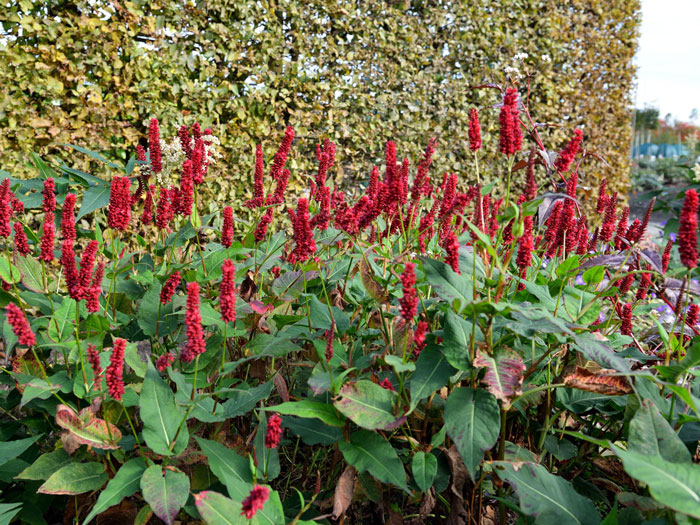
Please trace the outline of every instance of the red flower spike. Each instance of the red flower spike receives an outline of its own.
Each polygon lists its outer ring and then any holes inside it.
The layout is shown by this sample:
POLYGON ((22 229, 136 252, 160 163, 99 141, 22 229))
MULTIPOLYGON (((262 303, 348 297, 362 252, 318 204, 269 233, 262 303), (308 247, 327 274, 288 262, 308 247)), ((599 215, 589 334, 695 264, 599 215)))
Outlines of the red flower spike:
POLYGON ((242 503, 242 510, 241 515, 246 517, 248 519, 252 519, 255 515, 257 511, 262 509, 269 497, 270 491, 268 487, 260 485, 256 485, 242 503))
POLYGON ((110 363, 105 372, 106 382, 108 386, 108 392, 111 397, 117 401, 121 401, 124 390, 123 374, 124 358, 124 352, 127 343, 125 339, 118 338, 114 340, 112 352, 110 359, 110 363))
POLYGON ((640 240, 646 232, 647 227, 651 217, 655 203, 656 197, 653 197, 650 202, 646 211, 640 227, 635 233, 634 239, 630 239, 630 241, 635 242, 640 240))
POLYGON ((266 236, 268 228, 272 221, 273 215, 273 208, 268 208, 264 215, 261 218, 258 224, 254 233, 254 239, 256 243, 261 242, 266 236))
POLYGON ((222 320, 226 323, 229 322, 235 322, 236 316, 236 290, 234 282, 235 276, 235 268, 234 264, 230 259, 226 259, 222 265, 222 281, 220 287, 220 307, 222 320))
POLYGON ((390 380, 388 378, 384 378, 379 384, 382 388, 387 389, 385 390, 395 391, 395 389, 392 384, 390 380))
POLYGON ((54 212, 56 208, 55 187, 55 183, 53 178, 47 178, 44 182, 44 186, 42 191, 43 199, 42 209, 48 214, 54 212))
POLYGON ((181 277, 179 271, 175 271, 167 280, 163 286, 160 295, 160 302, 164 305, 170 302, 180 282, 181 277))
POLYGON ((527 215, 524 219, 524 227, 523 234, 519 241, 519 247, 516 259, 516 264, 522 275, 532 263, 532 252, 534 248, 533 237, 532 238, 533 223, 532 216, 527 215))
POLYGON ((634 282, 634 274, 628 274, 624 279, 618 280, 619 292, 622 294, 629 292, 634 282))
POLYGON ((414 332, 413 339, 413 353, 414 357, 418 357, 425 346, 426 334, 429 324, 425 321, 419 321, 414 332))
POLYGON ((101 287, 92 286, 87 290, 86 301, 86 307, 87 311, 91 313, 95 313, 99 312, 100 307, 99 298, 101 291, 101 287))
POLYGON ((284 168, 277 178, 277 183, 274 194, 268 195, 264 203, 268 205, 273 204, 280 204, 284 202, 284 196, 290 175, 290 171, 284 168))
POLYGON ((651 273, 642 273, 640 285, 637 291, 636 296, 636 300, 643 300, 646 298, 648 290, 652 283, 651 278, 651 273))
POLYGON ((61 237, 66 240, 75 241, 76 237, 74 210, 77 195, 70 193, 65 196, 61 221, 61 237))
POLYGON ((264 195, 264 185, 263 181, 264 169, 264 161, 263 156, 262 147, 259 143, 256 147, 256 161, 254 175, 254 191, 253 198, 245 202, 244 205, 252 209, 263 205, 265 200, 264 195))
POLYGON ((136 152, 137 160, 143 162, 147 161, 146 160, 146 153, 144 148, 140 144, 136 146, 136 152))
POLYGON ((316 246, 310 225, 308 207, 308 201, 304 198, 299 198, 296 213, 292 212, 292 210, 288 210, 293 224, 295 247, 291 254, 294 260, 299 262, 307 260, 316 250, 316 246))
POLYGON ((157 370, 161 372, 165 371, 169 367, 171 366, 175 359, 175 355, 171 352, 167 352, 158 358, 155 364, 157 370))
POLYGON ((459 267, 459 260, 458 251, 460 246, 456 235, 452 229, 449 230, 445 237, 443 245, 447 253, 446 262, 457 274, 461 274, 459 267))
POLYGON ((162 157, 160 143, 159 124, 157 119, 153 118, 150 122, 149 129, 149 149, 151 165, 151 170, 156 174, 162 172, 162 157))
POLYGON ((529 201, 536 198, 538 189, 535 177, 535 162, 537 153, 537 149, 533 146, 530 151, 528 159, 527 169, 526 174, 526 180, 525 199, 529 201))
POLYGON ((275 413, 269 419, 267 423, 267 429, 264 442, 266 448, 273 449, 277 448, 283 432, 281 425, 282 420, 280 416, 275 413))
POLYGON ((29 246, 27 238, 22 223, 16 222, 13 226, 15 233, 14 239, 16 248, 18 253, 23 256, 27 256, 31 253, 31 249, 29 246))
POLYGON ((600 214, 604 213, 607 208, 608 202, 607 203, 608 197, 606 193, 607 189, 607 180, 605 178, 601 180, 598 192, 598 197, 596 207, 596 213, 600 214))
POLYGON ((582 223, 579 232, 578 245, 577 250, 577 254, 581 256, 585 255, 588 251, 589 235, 588 229, 584 223, 582 223))
POLYGON ((150 225, 153 221, 153 197, 155 190, 155 185, 150 185, 147 191, 144 205, 143 210, 141 217, 141 223, 144 225, 150 225))
POLYGON ((55 238, 55 230, 53 213, 47 213, 45 217, 42 229, 43 231, 40 247, 40 260, 46 262, 52 262, 54 258, 54 253, 53 253, 55 238))
POLYGON ((80 283, 79 275, 75 263, 75 256, 73 244, 73 241, 69 240, 64 240, 61 247, 62 256, 61 257, 61 263, 65 277, 67 287, 70 297, 77 301, 82 300, 82 290, 80 283))
POLYGON ((469 146, 471 151, 478 151, 481 147, 482 143, 481 136, 481 130, 480 126, 478 113, 477 109, 473 108, 469 112, 469 121, 468 128, 469 146))
POLYGON ((500 128, 500 152, 509 156, 514 154, 522 148, 522 132, 520 126, 518 106, 518 96, 516 88, 508 88, 504 96, 503 105, 501 109, 499 118, 500 128))
POLYGON ((31 346, 36 344, 36 338, 27 320, 23 311, 15 304, 10 302, 6 307, 7 318, 6 318, 18 340, 19 344, 27 346, 31 346))
POLYGON ((625 244, 625 235, 627 231, 627 222, 629 217, 630 209, 628 206, 623 211, 620 217, 617 227, 617 233, 615 239, 615 248, 619 250, 623 248, 625 244))
POLYGON ((317 228, 322 231, 327 230, 330 224, 330 189, 325 186, 321 186, 316 194, 320 205, 320 211, 315 215, 311 221, 311 228, 317 228))
POLYGON ((128 177, 113 177, 111 184, 110 200, 108 211, 108 224, 110 228, 121 231, 125 231, 128 227, 131 215, 131 208, 130 181, 128 177))
POLYGON ((678 232, 678 239, 681 262, 689 269, 696 267, 698 260, 697 239, 698 217, 698 206, 699 202, 697 190, 691 189, 686 192, 684 204, 680 216, 680 224, 678 232))
POLYGON ((334 352, 334 341, 335 327, 335 323, 333 320, 329 329, 324 332, 324 336, 326 341, 325 358, 328 363, 333 358, 334 352))
POLYGON ((91 281, 93 270, 95 260, 99 245, 98 241, 92 239, 83 251, 80 263, 79 284, 80 287, 83 292, 87 292, 91 285, 91 281))
POLYGON ((178 138, 179 138, 182 150, 184 152, 187 159, 191 159, 193 151, 191 146, 192 140, 190 136, 189 130, 186 125, 181 125, 178 131, 178 138))
POLYGON ((24 211, 24 203, 19 200, 13 195, 12 196, 12 209, 14 214, 16 215, 20 215, 25 212, 24 211))
POLYGON ((224 209, 224 213, 221 234, 221 244, 227 248, 231 247, 233 240, 233 212, 231 206, 226 206, 224 209))
POLYGON ((195 145, 191 159, 192 165, 192 179, 194 183, 198 185, 203 183, 204 175, 206 172, 206 152, 204 142, 200 139, 196 139, 195 145))
POLYGON ((693 327, 697 325, 700 318, 700 307, 696 304, 692 303, 688 308, 686 319, 686 324, 687 324, 693 327))
POLYGON ((601 227, 599 236, 601 241, 605 242, 609 242, 612 238, 613 233, 615 230, 616 215, 617 193, 615 193, 607 199, 607 206, 603 222, 601 227))
POLYGON ((662 257, 662 269, 663 273, 666 273, 670 260, 671 250, 673 246, 673 241, 669 240, 666 245, 662 257))
POLYGON ((625 304, 622 310, 621 319, 621 326, 620 330, 623 335, 632 336, 632 304, 625 304))
POLYGON ((287 126, 284 136, 279 148, 274 157, 270 173, 270 177, 274 180, 277 180, 282 175, 282 171, 286 163, 287 157, 291 148, 291 145, 294 138, 294 130, 292 126, 287 126))
POLYGON ((569 170, 578 151, 583 138, 583 131, 580 129, 576 129, 573 136, 563 151, 559 155, 554 164, 555 168, 559 173, 563 173, 569 170))
MULTIPOLYGON (((435 146, 437 142, 437 138, 432 138, 429 142, 422 159, 417 167, 415 179, 411 191, 411 199, 416 204, 420 199, 421 195, 427 195, 432 189, 428 173, 432 161, 432 157, 435 151, 435 146)), ((372 174, 370 181, 370 187, 368 191, 368 195, 373 201, 376 197, 376 191, 377 179, 375 178, 375 169, 378 177, 378 170, 373 167, 372 174), (374 181, 375 192, 373 197, 372 188, 372 181, 374 181)))
POLYGON ((12 230, 10 222, 12 213, 11 210, 11 198, 10 181, 6 177, 0 185, 0 236, 7 238, 11 235, 12 230))
POLYGON ((87 344, 87 359, 92 369, 94 376, 94 384, 98 391, 101 391, 102 373, 103 371, 101 367, 99 353, 96 348, 94 344, 87 344))
POLYGON ((159 229, 163 229, 167 228, 169 223, 173 216, 173 211, 171 205, 171 199, 170 192, 165 188, 160 188, 160 195, 157 206, 156 213, 156 225, 159 229))
POLYGON ((181 358, 186 362, 188 357, 192 359, 198 355, 204 353, 206 349, 200 311, 200 300, 199 296, 200 290, 200 286, 195 282, 190 282, 187 287, 187 307, 185 319, 187 339, 186 350, 181 358))
POLYGON ((183 216, 189 216, 192 214, 192 210, 194 203, 194 186, 192 161, 188 159, 184 162, 180 182, 179 203, 178 201, 179 209, 176 211, 183 216))
POLYGON ((418 300, 417 291, 415 287, 416 282, 415 265, 416 264, 408 262, 405 266, 404 270, 400 277, 403 289, 403 296, 399 300, 401 315, 405 321, 410 323, 417 314, 417 308, 418 300))

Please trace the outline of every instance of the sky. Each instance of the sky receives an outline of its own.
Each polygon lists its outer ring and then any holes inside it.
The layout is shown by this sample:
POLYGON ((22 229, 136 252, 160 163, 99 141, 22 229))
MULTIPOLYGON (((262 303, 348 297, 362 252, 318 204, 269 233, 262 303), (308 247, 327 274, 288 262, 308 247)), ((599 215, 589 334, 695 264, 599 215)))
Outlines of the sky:
MULTIPOLYGON (((676 120, 688 121, 692 110, 696 107, 700 114, 700 0, 642 0, 642 24, 640 41, 636 59, 638 67, 638 77, 636 99, 636 106, 640 108, 649 105, 659 108, 661 118, 670 112, 676 120)), ((700 125, 700 118, 696 118, 694 122, 700 125)))

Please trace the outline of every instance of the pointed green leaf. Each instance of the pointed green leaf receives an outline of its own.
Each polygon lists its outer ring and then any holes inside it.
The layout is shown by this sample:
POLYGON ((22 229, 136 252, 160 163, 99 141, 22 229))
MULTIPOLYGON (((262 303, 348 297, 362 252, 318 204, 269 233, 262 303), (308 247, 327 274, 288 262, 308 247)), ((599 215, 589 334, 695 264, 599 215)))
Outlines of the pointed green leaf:
POLYGON ((73 495, 80 494, 98 489, 103 485, 108 478, 103 464, 96 462, 88 462, 86 463, 72 463, 54 472, 38 490, 39 493, 58 495, 73 495))
POLYGON ((118 504, 125 498, 134 495, 140 488, 140 481, 142 476, 146 469, 146 464, 142 458, 134 458, 123 464, 114 477, 110 480, 105 488, 100 494, 96 503, 89 514, 83 522, 83 525, 87 524, 95 517, 111 507, 118 504))
POLYGON ((201 438, 195 437, 203 453, 209 459, 209 466, 214 474, 226 487, 230 497, 238 501, 242 501, 248 494, 252 487, 253 480, 248 459, 241 456, 232 450, 219 443, 201 438))
POLYGON ((452 311, 449 310, 445 318, 444 327, 445 335, 443 345, 443 352, 449 364, 460 370, 470 370, 471 366, 469 354, 473 335, 475 342, 484 339, 480 328, 469 321, 464 319, 452 311))
POLYGON ((412 375, 409 383, 411 398, 411 410, 415 409, 419 402, 447 384, 448 378, 457 371, 447 362, 446 357, 439 348, 431 345, 426 347, 420 354, 416 363, 416 370, 412 375))
POLYGON ((454 442, 463 459, 465 465, 472 480, 476 479, 476 473, 486 451, 494 445, 499 435, 500 427, 500 412, 498 404, 495 398, 484 390, 474 390, 470 388, 456 388, 447 399, 445 410, 445 425, 449 436, 454 442))
POLYGON ((141 476, 140 485, 144 499, 150 506, 155 514, 168 525, 172 525, 174 519, 186 502, 189 496, 190 485, 189 478, 184 473, 164 468, 158 465, 151 465, 141 476))
POLYGON ((367 429, 379 429, 392 430, 404 423, 405 416, 395 417, 393 404, 395 399, 394 393, 368 380, 360 380, 355 382, 347 383, 342 387, 334 404, 337 409, 356 424, 367 429))
POLYGON ((4 465, 8 461, 17 457, 25 451, 41 437, 41 435, 31 437, 18 440, 3 442, 0 448, 0 465, 4 465))
POLYGON ((349 442, 342 441, 338 443, 339 448, 348 463, 354 467, 359 472, 367 471, 378 480, 388 483, 408 491, 403 464, 389 442, 379 434, 366 430, 361 430, 352 434, 349 442))
POLYGON ((107 183, 102 185, 95 185, 89 188, 83 195, 81 206, 75 220, 79 220, 83 217, 95 211, 108 205, 110 196, 110 187, 107 183))
POLYGON ((473 301, 473 294, 472 283, 465 277, 455 273, 449 265, 437 260, 425 257, 420 257, 423 264, 426 279, 432 286, 439 297, 455 307, 456 311, 461 311, 465 306, 473 301))
POLYGON ((305 400, 300 401, 283 403, 272 407, 267 407, 268 410, 277 412, 281 414, 290 415, 306 418, 316 418, 331 426, 340 427, 344 426, 345 420, 343 416, 338 414, 338 412, 334 406, 329 404, 305 400))
POLYGON ((412 470, 415 481, 419 488, 424 492, 428 492, 431 487, 437 471, 437 458, 432 454, 419 451, 414 456, 412 460, 412 470))
POLYGON ((660 413, 656 405, 648 399, 643 399, 642 404, 630 422, 629 429, 629 450, 644 455, 659 456, 668 461, 678 463, 691 461, 690 453, 679 437, 667 421, 660 413))
POLYGON ((74 461, 72 457, 65 452, 63 448, 51 452, 43 454, 36 459, 33 464, 16 476, 17 479, 34 480, 46 480, 55 472, 64 466, 74 461))

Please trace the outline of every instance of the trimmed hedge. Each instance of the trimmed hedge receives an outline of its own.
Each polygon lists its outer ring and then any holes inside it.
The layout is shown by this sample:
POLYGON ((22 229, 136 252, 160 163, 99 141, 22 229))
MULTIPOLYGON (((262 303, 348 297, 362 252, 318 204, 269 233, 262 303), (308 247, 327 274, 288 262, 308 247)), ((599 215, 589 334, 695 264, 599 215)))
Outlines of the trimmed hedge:
MULTIPOLYGON (((304 175, 312 172, 310 149, 328 136, 346 155, 337 162, 336 182, 367 179, 357 167, 379 162, 383 153, 377 145, 392 137, 409 157, 417 158, 431 135, 440 137, 436 169, 458 172, 468 182, 473 174, 466 133, 469 107, 480 107, 486 134, 497 131, 497 111, 484 110, 501 99, 493 88, 470 89, 486 82, 504 83, 507 66, 520 69, 519 92, 526 96, 529 70, 532 116, 541 122, 567 123, 566 129, 545 128, 546 143, 563 145, 575 126, 585 123, 585 148, 604 157, 608 165, 589 156, 581 167, 583 185, 596 187, 598 177, 607 176, 612 189, 625 189, 628 179, 628 154, 631 137, 629 104, 640 9, 639 0, 538 0, 461 2, 348 0, 276 1, 118 2, 23 1, 4 8, 5 47, 0 48, 0 112, 2 167, 21 177, 30 150, 65 158, 73 153, 58 143, 70 143, 119 154, 144 138, 149 117, 157 114, 166 122, 191 123, 189 115, 207 115, 201 125, 213 128, 223 143, 224 159, 215 170, 220 198, 239 201, 250 191, 253 145, 266 137, 278 137, 285 124, 294 124, 300 140, 290 161, 292 190, 308 186, 304 175), (527 52, 524 61, 513 58, 527 52)), ((80 156, 69 164, 87 169, 89 161, 80 156)), ((266 144, 266 159, 275 149, 266 144)))

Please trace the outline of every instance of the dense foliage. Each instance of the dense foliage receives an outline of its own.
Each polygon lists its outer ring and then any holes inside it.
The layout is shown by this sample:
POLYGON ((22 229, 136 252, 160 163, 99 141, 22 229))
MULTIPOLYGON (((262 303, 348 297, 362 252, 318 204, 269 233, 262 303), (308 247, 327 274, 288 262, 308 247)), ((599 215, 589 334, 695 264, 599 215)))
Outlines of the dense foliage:
POLYGON ((634 221, 602 183, 592 218, 579 213, 577 181, 588 138, 577 128, 557 158, 538 154, 544 147, 527 106, 512 87, 503 91, 498 145, 482 139, 476 110, 471 113, 467 136, 476 175, 463 193, 454 174, 437 175, 430 163, 437 143, 431 140, 419 162, 400 161, 395 143, 387 142, 382 172, 374 167, 366 189, 344 194, 331 184, 337 148, 328 140, 316 147, 317 172, 303 197, 289 199, 287 159, 294 146, 295 131, 288 127, 274 156, 257 148, 251 198, 243 203, 257 218, 245 236, 234 236, 232 208, 208 215, 201 213, 209 163, 216 151, 216 130, 182 126, 175 138, 161 137, 158 120, 150 121, 148 151, 138 146, 125 166, 103 159, 118 174, 108 181, 74 168, 57 171, 35 155, 39 176, 25 181, 8 176, 0 185, 0 219, 4 357, 0 426, 1 520, 43 523, 55 521, 145 523, 153 514, 166 523, 203 521, 210 524, 257 523, 480 523, 484 520, 529 523, 630 523, 693 523, 700 518, 700 468, 695 462, 700 427, 698 318, 697 283, 690 278, 697 263, 698 192, 687 191, 676 243, 659 250, 646 233, 649 215, 634 221), (475 167, 486 149, 497 150, 507 168, 504 196, 496 198, 475 167), (518 192, 510 177, 528 145, 526 135, 534 139, 518 192), (552 185, 538 190, 535 171, 552 185))
MULTIPOLYGON (((313 168, 313 145, 329 138, 341 151, 333 178, 351 185, 367 180, 367 166, 381 162, 383 141, 393 138, 403 153, 415 159, 429 136, 440 137, 444 150, 435 158, 438 171, 465 173, 471 159, 463 134, 471 106, 486 108, 499 102, 494 91, 469 89, 473 86, 504 81, 504 72, 531 88, 530 101, 541 123, 563 123, 560 115, 567 115, 569 127, 586 125, 588 149, 608 160, 587 171, 582 185, 596 188, 601 177, 607 177, 614 191, 626 189, 631 116, 629 109, 639 17, 639 0, 539 0, 460 2, 412 0, 391 1, 320 0, 308 1, 113 1, 5 0, 0 11, 0 115, 2 166, 19 177, 29 172, 25 165, 27 151, 53 155, 86 172, 99 167, 88 156, 77 160, 62 144, 77 144, 116 158, 144 138, 151 114, 159 115, 171 134, 180 123, 192 124, 195 114, 205 127, 215 127, 222 142, 223 161, 213 168, 209 191, 218 203, 235 202, 246 192, 253 144, 274 148, 273 137, 291 123, 304 140, 289 160, 293 169, 292 190, 308 186, 298 175, 313 168)), ((567 129, 546 128, 548 146, 558 151, 567 140, 567 129)), ((482 163, 489 177, 503 174, 497 163, 482 163)), ((486 120, 485 131, 496 132, 495 121, 486 120)))

